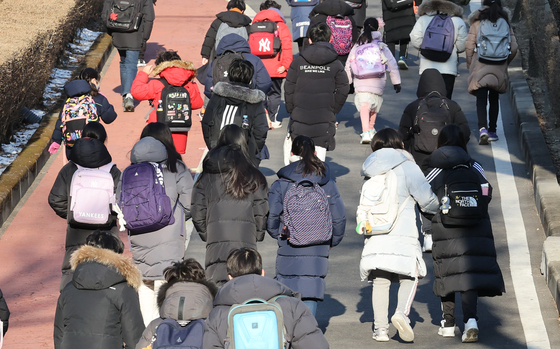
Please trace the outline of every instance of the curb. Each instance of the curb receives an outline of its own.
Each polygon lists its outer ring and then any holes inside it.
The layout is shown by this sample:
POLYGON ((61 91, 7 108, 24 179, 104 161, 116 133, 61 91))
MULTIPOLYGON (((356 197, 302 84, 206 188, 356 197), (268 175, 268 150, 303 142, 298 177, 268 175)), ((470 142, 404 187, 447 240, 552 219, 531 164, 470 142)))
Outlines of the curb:
MULTIPOLYGON (((0 227, 5 223, 42 169, 47 162, 50 156, 48 149, 53 131, 58 117, 58 111, 45 115, 42 120, 39 127, 30 139, 27 145, 10 165, 6 169, 0 178, 0 227)), ((112 47, 112 39, 107 33, 103 33, 95 41, 79 67, 75 70, 73 75, 79 74, 85 67, 92 67, 100 71, 111 54, 112 47)))
POLYGON ((544 242, 541 265, 541 272, 544 276, 550 291, 556 303, 558 312, 560 309, 560 209, 560 189, 554 165, 538 120, 531 93, 521 66, 521 57, 519 53, 516 58, 512 61, 508 69, 509 79, 509 94, 514 118, 518 127, 518 132, 524 159, 532 179, 536 207, 547 238, 544 242))

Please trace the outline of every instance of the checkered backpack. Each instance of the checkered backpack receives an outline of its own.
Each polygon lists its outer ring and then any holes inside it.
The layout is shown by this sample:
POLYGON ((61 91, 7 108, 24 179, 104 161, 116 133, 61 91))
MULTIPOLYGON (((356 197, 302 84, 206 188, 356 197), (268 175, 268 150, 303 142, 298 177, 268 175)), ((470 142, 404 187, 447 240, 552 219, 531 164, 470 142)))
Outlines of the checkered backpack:
POLYGON ((317 183, 307 179, 304 179, 290 184, 290 185, 284 197, 283 206, 283 214, 282 218, 284 225, 284 231, 282 235, 286 236, 291 245, 302 246, 320 244, 330 240, 332 237, 332 217, 329 205, 328 197, 322 187, 317 183))

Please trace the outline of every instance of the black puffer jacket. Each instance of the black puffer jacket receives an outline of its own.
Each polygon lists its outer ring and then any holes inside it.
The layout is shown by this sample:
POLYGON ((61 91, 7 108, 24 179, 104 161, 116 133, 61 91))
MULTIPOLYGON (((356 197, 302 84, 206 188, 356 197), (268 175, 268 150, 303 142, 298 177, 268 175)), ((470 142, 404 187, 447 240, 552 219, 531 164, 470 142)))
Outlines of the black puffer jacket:
MULTIPOLYGON (((67 219, 68 215, 69 205, 70 186, 73 175, 77 168, 76 164, 88 168, 98 168, 111 162, 112 158, 104 144, 96 139, 85 138, 77 141, 74 146, 70 155, 70 160, 60 171, 54 183, 49 195, 48 200, 49 204, 56 214, 62 218, 67 219)), ((72 275, 69 261, 72 253, 85 243, 85 238, 97 228, 85 229, 73 226, 68 223, 65 246, 66 250, 62 265, 62 277, 60 290, 62 290, 67 283, 71 281, 72 275)), ((114 164, 110 172, 114 181, 115 192, 117 187, 121 172, 114 164)), ((109 226, 103 228, 111 231, 118 237, 118 230, 116 224, 116 214, 112 213, 112 221, 109 226)))
MULTIPOLYGON (((489 215, 478 223, 470 226, 443 226, 439 211, 433 218, 431 227, 433 242, 432 255, 435 280, 433 290, 436 296, 442 297, 455 292, 461 292, 471 290, 477 290, 479 296, 494 296, 501 295, 505 290, 502 274, 496 259, 496 252, 489 215)), ((481 183, 488 183, 481 165, 472 159, 462 148, 455 146, 444 146, 436 150, 424 160, 423 170, 435 193, 440 192, 440 188, 445 184, 446 170, 450 169, 459 164, 471 164, 481 183)), ((493 190, 489 185, 489 194, 486 198, 489 202, 493 190)))
POLYGON ((222 23, 227 23, 231 27, 237 28, 241 27, 245 27, 247 31, 247 34, 249 34, 250 25, 252 21, 249 17, 241 13, 234 11, 224 11, 216 15, 217 18, 213 21, 205 36, 201 51, 201 57, 209 59, 213 59, 216 51, 216 36, 219 28, 222 23))
MULTIPOLYGON (((143 41, 147 41, 150 37, 153 26, 153 23, 155 16, 153 0, 143 0, 142 14, 142 18, 140 26, 138 30, 133 32, 121 32, 107 31, 112 37, 112 44, 119 50, 140 51, 143 41)), ((111 8, 112 0, 105 0, 102 15, 103 23, 106 23, 107 19, 111 12, 111 8)))
POLYGON ((258 165, 257 156, 261 151, 265 144, 268 128, 265 110, 262 102, 264 101, 265 95, 261 90, 249 88, 247 85, 236 83, 218 82, 214 88, 214 92, 208 104, 202 120, 202 127, 204 139, 209 150, 216 146, 219 136, 221 130, 224 126, 232 123, 242 127, 242 117, 245 113, 248 117, 249 127, 246 131, 247 140, 249 148, 249 153, 252 157, 252 162, 258 165), (238 112, 233 112, 233 118, 231 114, 225 115, 227 110, 232 110, 229 108, 238 108, 238 112))
POLYGON ((322 332, 318 327, 317 322, 307 306, 299 299, 299 295, 277 281, 260 275, 249 274, 234 278, 225 284, 215 297, 214 308, 208 317, 203 344, 203 349, 222 348, 227 348, 225 342, 228 323, 228 313, 232 305, 241 303, 249 299, 258 298, 267 300, 277 296, 287 296, 278 298, 276 301, 282 309, 287 338, 291 343, 290 349, 328 349, 329 345, 322 332))
POLYGON ((64 289, 59 297, 56 311, 54 327, 54 339, 55 349, 122 349, 125 342, 125 348, 134 348, 140 337, 144 328, 137 291, 142 281, 140 272, 128 257, 116 253, 110 250, 97 248, 90 246, 83 246, 72 255, 71 265, 75 270, 73 280, 64 289))
POLYGON ((225 192, 224 175, 232 165, 228 160, 224 158, 224 153, 227 147, 223 147, 223 151, 219 148, 206 157, 203 163, 203 172, 195 184, 193 192, 191 211, 194 225, 202 240, 206 242, 206 252, 205 263, 207 279, 217 284, 227 281, 226 261, 230 251, 243 247, 257 248, 257 242, 263 241, 266 228, 266 224, 269 207, 267 198, 268 188, 264 186, 244 199, 240 200, 235 199, 225 192))
POLYGON ((337 59, 338 55, 330 43, 320 42, 311 45, 295 58, 288 71, 284 88, 286 109, 291 115, 290 131, 293 139, 299 135, 305 135, 312 138, 315 145, 323 147, 330 151, 335 149, 336 118, 335 116, 342 108, 349 92, 349 84, 347 75, 344 69, 344 65, 337 59))
POLYGON ((3 328, 1 330, 3 331, 3 335, 5 335, 8 329, 9 323, 10 312, 7 305, 6 301, 3 295, 1 289, 0 292, 0 321, 2 321, 3 328))
MULTIPOLYGON (((385 22, 384 31, 384 37, 383 41, 387 43, 396 43, 402 40, 407 42, 411 41, 409 35, 413 28, 416 22, 416 18, 412 7, 393 12, 389 11, 386 6, 386 2, 383 0, 381 1, 382 7, 383 21, 385 22)), ((404 52, 400 52, 401 57, 405 55, 404 52)), ((422 2, 416 1, 417 5, 422 2)))
POLYGON ((406 106, 400 121, 399 128, 399 132, 405 144, 405 148, 412 154, 417 164, 421 166, 424 160, 430 153, 414 150, 414 138, 417 134, 413 133, 412 128, 414 124, 417 111, 420 101, 431 92, 436 91, 441 94, 449 107, 451 123, 458 125, 462 131, 466 141, 468 142, 470 135, 470 131, 466 117, 458 103, 446 98, 446 90, 445 83, 440 73, 435 69, 426 69, 422 74, 418 83, 417 94, 418 99, 406 106))

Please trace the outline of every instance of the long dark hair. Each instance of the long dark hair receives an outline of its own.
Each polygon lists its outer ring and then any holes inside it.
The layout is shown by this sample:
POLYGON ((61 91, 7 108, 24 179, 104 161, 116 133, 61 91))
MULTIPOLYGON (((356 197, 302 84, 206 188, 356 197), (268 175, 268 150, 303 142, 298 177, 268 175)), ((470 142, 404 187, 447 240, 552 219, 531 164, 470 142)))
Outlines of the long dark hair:
POLYGON ((460 147, 468 153, 465 138, 463 132, 460 127, 454 124, 450 124, 442 128, 438 137, 438 141, 437 148, 445 146, 456 146, 460 147))
POLYGON ((158 122, 148 123, 143 129, 141 134, 140 139, 150 136, 161 142, 165 146, 167 153, 167 161, 166 163, 167 167, 171 172, 176 173, 177 171, 177 162, 182 160, 181 154, 178 153, 175 147, 172 137, 171 132, 168 126, 162 123, 158 122))
POLYGON ((481 20, 488 20, 494 24, 500 18, 504 18, 509 26, 509 21, 507 12, 503 9, 502 5, 501 0, 484 0, 482 5, 487 7, 481 10, 478 19, 481 20))
POLYGON ((364 23, 363 31, 359 37, 357 41, 357 45, 361 45, 372 42, 373 38, 372 36, 372 32, 377 31, 379 28, 379 24, 377 19, 375 18, 370 17, 365 20, 364 23))
POLYGON ((404 149, 403 142, 397 131, 391 128, 383 128, 376 133, 372 140, 370 145, 373 152, 380 149, 385 148, 404 149))
POLYGON ((250 160, 248 146, 246 137, 244 132, 242 128, 234 124, 230 124, 225 126, 220 132, 218 140, 216 146, 216 148, 227 145, 236 145, 240 147, 242 151, 246 158, 250 160))
POLYGON ((291 151, 293 154, 301 157, 301 161, 297 168, 297 172, 301 172, 304 177, 311 174, 315 174, 322 177, 326 175, 326 168, 324 164, 315 154, 315 146, 313 141, 311 138, 304 135, 299 135, 293 140, 292 145, 291 151))

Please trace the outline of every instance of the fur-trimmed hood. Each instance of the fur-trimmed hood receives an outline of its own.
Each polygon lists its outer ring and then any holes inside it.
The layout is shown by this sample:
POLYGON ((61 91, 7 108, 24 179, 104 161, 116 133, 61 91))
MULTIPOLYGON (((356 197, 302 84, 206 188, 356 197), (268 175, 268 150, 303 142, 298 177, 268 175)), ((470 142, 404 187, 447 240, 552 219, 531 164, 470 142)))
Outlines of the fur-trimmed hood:
POLYGON ((232 98, 244 101, 251 104, 256 104, 262 102, 265 98, 265 93, 257 89, 252 89, 246 86, 241 85, 232 83, 224 82, 218 82, 214 87, 213 92, 220 96, 228 98, 232 98))
POLYGON ((103 249, 85 245, 72 254, 70 261, 72 269, 75 270, 72 282, 77 289, 99 290, 108 288, 119 283, 126 282, 133 288, 138 289, 142 282, 142 276, 140 271, 134 264, 131 259, 107 249, 103 249))
POLYGON ((458 16, 461 17, 464 11, 462 7, 456 4, 446 0, 430 0, 422 2, 418 9, 418 16, 427 15, 434 15, 438 12, 443 13, 454 16, 458 16))
POLYGON ((183 320, 187 321, 202 318, 207 318, 213 307, 213 300, 217 292, 217 287, 211 282, 205 280, 201 280, 197 282, 190 282, 172 281, 162 285, 158 293, 157 302, 161 318, 171 318, 179 321, 183 320))
MULTIPOLYGON (((474 22, 478 21, 479 20, 479 16, 481 11, 489 7, 487 6, 481 6, 480 8, 471 13, 468 17, 468 22, 470 26, 472 26, 474 22)), ((511 17, 511 14, 508 8, 503 8, 503 10, 507 13, 508 17, 508 21, 511 17)))
POLYGON ((193 80, 197 76, 197 71, 192 62, 183 61, 179 60, 175 60, 171 61, 166 61, 159 64, 155 67, 152 73, 154 76, 159 75, 167 80, 169 84, 177 86, 181 86, 188 82, 193 80))

